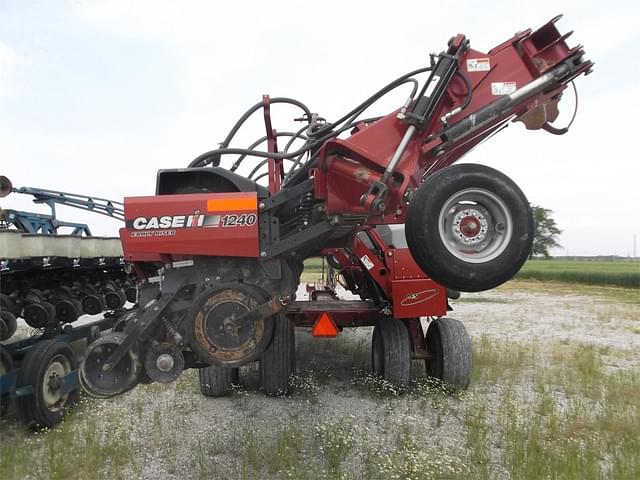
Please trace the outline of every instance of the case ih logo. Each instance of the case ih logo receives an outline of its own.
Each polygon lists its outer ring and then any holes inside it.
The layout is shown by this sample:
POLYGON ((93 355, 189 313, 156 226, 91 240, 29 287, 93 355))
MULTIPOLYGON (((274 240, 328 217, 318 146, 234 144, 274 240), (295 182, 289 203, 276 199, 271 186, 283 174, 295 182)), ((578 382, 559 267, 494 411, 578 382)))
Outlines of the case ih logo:
POLYGON ((131 222, 131 227, 136 230, 150 230, 161 229, 184 228, 212 226, 217 226, 221 216, 215 215, 206 216, 202 214, 196 213, 192 215, 182 215, 151 217, 137 217, 131 222))
POLYGON ((181 215, 153 217, 138 217, 131 221, 127 221, 127 227, 138 231, 161 230, 184 228, 234 227, 254 226, 257 221, 257 214, 246 214, 207 215, 195 213, 192 215, 181 215))

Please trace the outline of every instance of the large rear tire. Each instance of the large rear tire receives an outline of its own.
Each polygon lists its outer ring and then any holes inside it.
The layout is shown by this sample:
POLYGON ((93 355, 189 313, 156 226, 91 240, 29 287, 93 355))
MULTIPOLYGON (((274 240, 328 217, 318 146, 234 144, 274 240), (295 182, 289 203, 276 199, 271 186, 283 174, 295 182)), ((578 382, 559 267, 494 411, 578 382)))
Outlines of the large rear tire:
POLYGON ((260 360, 260 375, 262 387, 266 395, 275 396, 289 394, 291 375, 295 370, 295 330, 290 320, 284 314, 280 314, 275 317, 275 326, 271 342, 269 346, 263 354, 260 360))
POLYGON ((372 367, 374 375, 379 376, 399 389, 404 390, 409 387, 412 351, 408 329, 402 322, 393 318, 380 318, 375 326, 372 339, 372 367))
POLYGON ((534 230, 532 213, 525 195, 513 181, 497 170, 482 165, 462 164, 447 167, 428 177, 418 190, 411 202, 406 222, 406 235, 409 248, 414 258, 423 271, 440 284, 455 290, 473 292, 491 289, 507 281, 517 273, 528 257, 532 245, 534 230))
POLYGON ((427 350, 431 355, 431 359, 426 361, 427 374, 444 382, 455 389, 465 389, 470 385, 472 370, 472 350, 471 341, 465 327, 460 321, 450 318, 440 318, 431 322, 427 330, 426 337, 427 350))

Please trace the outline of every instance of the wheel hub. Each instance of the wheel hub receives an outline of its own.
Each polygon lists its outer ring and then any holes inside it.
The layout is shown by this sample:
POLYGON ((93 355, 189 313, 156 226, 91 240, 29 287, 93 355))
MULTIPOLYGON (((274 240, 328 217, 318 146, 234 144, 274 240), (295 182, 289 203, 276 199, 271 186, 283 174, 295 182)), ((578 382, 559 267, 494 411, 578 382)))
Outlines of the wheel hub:
POLYGON ((477 209, 468 209, 460 212, 454 217, 453 228, 455 234, 463 243, 472 244, 480 242, 485 238, 487 230, 487 220, 485 215, 477 209))
POLYGON ((145 372, 152 381, 163 383, 170 383, 177 379, 184 369, 184 358, 181 351, 175 345, 168 343, 157 343, 150 348, 146 355, 144 363, 145 372))
POLYGON ((449 198, 444 204, 439 216, 438 225, 440 236, 446 249, 457 258, 470 263, 483 263, 491 261, 502 253, 507 246, 511 238, 513 227, 512 219, 506 204, 497 196, 490 191, 478 188, 461 190, 449 198))
POLYGON ((42 393, 44 403, 49 410, 54 411, 58 410, 66 403, 69 393, 63 393, 61 388, 63 384, 65 376, 71 372, 71 366, 65 356, 59 355, 52 359, 43 377, 42 393))

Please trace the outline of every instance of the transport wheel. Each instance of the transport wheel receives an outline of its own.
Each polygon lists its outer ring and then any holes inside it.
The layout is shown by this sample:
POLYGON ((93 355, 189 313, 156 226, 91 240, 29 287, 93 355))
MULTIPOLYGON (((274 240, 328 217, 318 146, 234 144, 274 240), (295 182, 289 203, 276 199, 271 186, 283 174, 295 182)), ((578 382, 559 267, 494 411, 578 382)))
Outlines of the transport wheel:
POLYGON ((24 307, 22 316, 27 324, 33 328, 38 329, 42 328, 55 321, 56 310, 54 306, 48 302, 44 301, 40 303, 32 303, 24 307))
POLYGON ((372 367, 374 375, 379 376, 401 390, 405 390, 409 386, 411 363, 411 346, 409 333, 404 323, 393 318, 380 318, 375 326, 372 339, 372 367))
POLYGON ((144 372, 141 360, 140 346, 136 342, 111 369, 105 371, 103 367, 111 355, 126 338, 128 334, 121 332, 112 332, 102 336, 89 345, 79 371, 79 382, 86 393, 97 398, 107 398, 121 394, 135 387, 139 382, 144 372))
POLYGON ((6 311, 2 310, 4 311, 0 311, 0 341, 4 341, 9 339, 16 332, 17 328, 17 322, 16 318, 14 314, 7 310, 6 311))
MULTIPOLYGON (((0 344, 0 378, 14 369, 14 364, 13 360, 9 352, 4 348, 0 344)), ((0 418, 6 415, 10 406, 11 398, 8 391, 1 395, 0 400, 0 418)))
POLYGON ((218 397, 230 394, 232 391, 232 386, 239 383, 239 368, 233 368, 213 366, 198 369, 199 377, 199 381, 201 393, 205 396, 210 397, 218 397))
POLYGON ((470 384, 472 369, 472 348, 470 338, 462 322, 451 318, 440 318, 431 322, 427 330, 426 337, 427 350, 431 354, 432 358, 426 361, 427 375, 439 379, 457 389, 466 389, 470 384))
POLYGON ((273 335, 269 346, 262 355, 260 362, 260 376, 262 388, 266 394, 271 396, 286 395, 290 392, 290 379, 291 375, 295 370, 295 330, 293 325, 289 319, 284 314, 280 314, 275 317, 275 323, 273 335))
POLYGON ((78 390, 67 392, 62 392, 63 380, 65 376, 77 369, 78 361, 75 353, 68 343, 52 339, 39 342, 25 356, 17 381, 17 387, 32 386, 33 394, 21 397, 17 403, 18 408, 28 425, 33 428, 50 428, 61 421, 66 411, 78 398, 78 390))
POLYGON ((531 250, 534 229, 532 213, 525 195, 513 181, 497 170, 482 165, 463 164, 447 167, 428 177, 418 190, 411 202, 406 222, 406 235, 409 248, 414 258, 423 271, 439 283, 454 290, 473 292, 494 288, 513 277, 525 262, 531 250))

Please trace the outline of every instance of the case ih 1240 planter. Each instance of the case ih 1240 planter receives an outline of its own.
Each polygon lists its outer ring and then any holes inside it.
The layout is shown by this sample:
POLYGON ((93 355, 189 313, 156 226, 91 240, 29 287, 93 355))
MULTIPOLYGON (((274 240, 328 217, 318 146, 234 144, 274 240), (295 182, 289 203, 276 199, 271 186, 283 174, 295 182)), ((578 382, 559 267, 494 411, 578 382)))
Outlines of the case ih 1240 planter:
POLYGON ((372 347, 373 370, 401 388, 408 386, 411 358, 425 359, 429 373, 459 388, 469 385, 471 361, 470 341, 461 322, 446 318, 447 290, 478 291, 493 288, 510 279, 526 260, 532 242, 533 224, 528 202, 521 190, 501 172, 478 164, 451 165, 512 120, 521 120, 528 129, 543 129, 556 134, 566 131, 551 126, 558 113, 557 105, 569 82, 592 67, 580 47, 570 48, 553 20, 536 31, 524 30, 486 53, 472 49, 464 34, 452 37, 445 52, 431 56, 431 66, 405 74, 335 122, 327 122, 295 99, 266 97, 242 116, 218 149, 200 155, 187 168, 159 171, 155 196, 125 198, 125 227, 120 232, 124 255, 141 282, 138 307, 120 317, 113 329, 90 344, 80 370, 80 382, 91 395, 107 397, 123 393, 142 381, 171 382, 187 367, 199 368, 203 393, 214 396, 228 391, 242 365, 259 360, 263 388, 269 395, 286 391, 294 364, 294 326, 312 327, 316 335, 333 335, 344 326, 375 325, 372 347), (341 301, 329 290, 313 291, 309 301, 295 301, 305 258, 323 256, 360 300, 341 301), (359 116, 382 95, 406 83, 414 88, 405 105, 385 117, 358 120, 359 116), (300 107, 304 126, 297 133, 277 133, 271 126, 270 109, 281 102, 300 107), (245 120, 257 111, 263 114, 267 134, 248 149, 231 148, 232 139, 245 120), (248 177, 235 173, 250 157, 256 163, 248 177), (237 155, 230 169, 219 166, 225 155, 237 155), (424 334, 419 317, 435 317, 424 334), (301 138, 305 145, 292 151, 292 143, 301 138), (255 149, 262 140, 269 146, 264 152, 255 149), (256 180, 267 175, 268 186, 261 186, 256 180), (423 74, 422 85, 413 77, 423 74))

